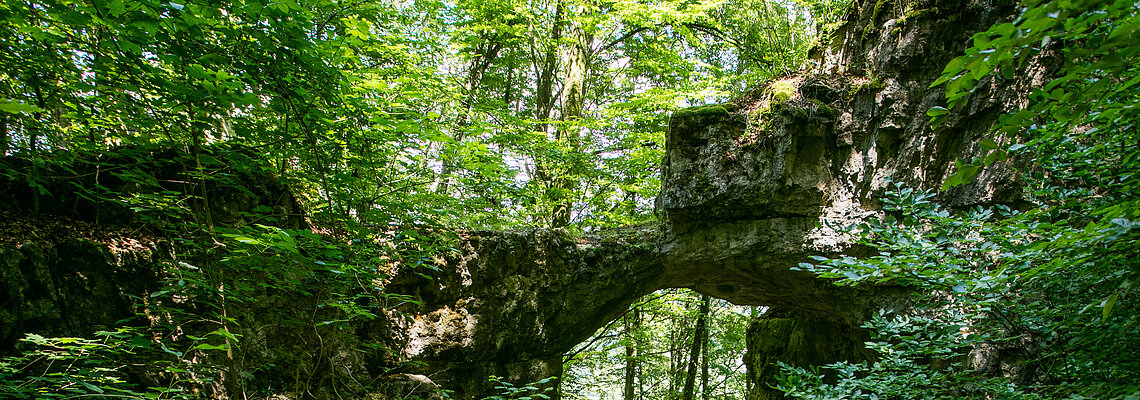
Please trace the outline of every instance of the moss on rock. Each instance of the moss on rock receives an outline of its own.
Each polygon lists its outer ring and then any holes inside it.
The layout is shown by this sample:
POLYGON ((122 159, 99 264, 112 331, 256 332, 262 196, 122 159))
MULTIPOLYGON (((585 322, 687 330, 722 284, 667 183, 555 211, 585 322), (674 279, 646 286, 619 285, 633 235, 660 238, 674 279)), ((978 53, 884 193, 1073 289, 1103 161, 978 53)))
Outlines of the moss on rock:
POLYGON ((776 81, 770 84, 765 90, 765 95, 773 102, 787 102, 796 94, 797 90, 795 84, 789 81, 783 80, 781 81, 776 81))
POLYGON ((894 0, 877 0, 873 7, 872 16, 872 25, 878 24, 880 22, 880 18, 886 16, 885 12, 889 12, 894 5, 894 0))
POLYGON ((730 111, 722 105, 711 105, 707 106, 702 106, 692 107, 680 110, 674 111, 674 117, 681 118, 688 118, 711 115, 727 115, 730 111))

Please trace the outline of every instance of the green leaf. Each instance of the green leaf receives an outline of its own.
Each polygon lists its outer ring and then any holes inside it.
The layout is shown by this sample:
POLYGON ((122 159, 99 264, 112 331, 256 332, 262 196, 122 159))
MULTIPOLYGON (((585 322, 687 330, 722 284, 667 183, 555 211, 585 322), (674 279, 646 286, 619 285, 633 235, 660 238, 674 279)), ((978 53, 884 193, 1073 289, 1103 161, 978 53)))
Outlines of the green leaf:
POLYGON ((84 381, 79 381, 79 383, 89 390, 93 392, 102 394, 104 391, 103 389, 97 386, 96 386, 84 381))
POLYGON ((950 112, 947 108, 939 106, 935 106, 927 110, 926 114, 931 117, 936 117, 948 114, 950 112))
POLYGON ((6 112, 12 114, 18 114, 22 113, 27 114, 40 113, 44 112, 44 110, 36 106, 24 103, 25 102, 4 98, 0 98, 0 111, 6 112))
POLYGON ((980 169, 980 165, 975 165, 958 160, 956 160, 956 172, 946 179, 943 183, 941 190, 945 191, 958 186, 971 182, 978 173, 980 169))
POLYGON ((992 150, 997 149, 1000 147, 997 142, 991 139, 987 138, 979 141, 979 145, 986 150, 992 150))
POLYGON ((202 343, 192 347, 192 349, 203 350, 226 350, 227 346, 224 344, 218 345, 214 345, 206 343, 202 343))
POLYGON ((231 238, 241 243, 248 244, 265 244, 261 241, 250 237, 237 235, 233 235, 231 238))
POLYGON ((231 340, 236 343, 240 341, 235 335, 223 328, 221 328, 207 334, 207 336, 213 335, 216 336, 220 336, 231 340))
MULTIPOLYGON (((148 387, 149 390, 152 390, 161 393, 173 393, 182 392, 185 390, 181 388, 161 387, 148 387)), ((184 371, 187 372, 189 371, 184 371)))
POLYGON ((1114 306, 1117 301, 1119 293, 1113 293, 1109 298, 1105 300, 1104 305, 1102 309, 1102 321, 1106 321, 1110 315, 1114 306))
POLYGON ((171 350, 162 342, 160 340, 159 344, 163 351, 176 357, 180 358, 184 355, 182 354, 184 353, 171 350))
POLYGON ((994 150, 986 156, 984 161, 984 165, 989 166, 996 162, 1005 161, 1009 158, 1006 152, 1002 150, 994 150))

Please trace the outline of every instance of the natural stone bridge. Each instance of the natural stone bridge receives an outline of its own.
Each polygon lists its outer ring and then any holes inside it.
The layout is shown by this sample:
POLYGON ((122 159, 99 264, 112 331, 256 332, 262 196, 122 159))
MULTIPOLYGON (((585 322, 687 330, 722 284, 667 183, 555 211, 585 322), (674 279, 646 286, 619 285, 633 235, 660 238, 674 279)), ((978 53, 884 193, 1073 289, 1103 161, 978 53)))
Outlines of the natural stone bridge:
MULTIPOLYGON (((659 289, 685 287, 738 304, 771 306, 773 310, 750 327, 748 364, 756 391, 748 398, 769 398, 770 363, 777 359, 804 365, 870 357, 862 348, 863 334, 857 328, 869 311, 905 307, 907 293, 896 287, 843 288, 788 269, 812 255, 861 254, 842 227, 879 212, 878 200, 893 180, 921 189, 937 188, 952 171, 954 160, 979 153, 978 144, 1002 112, 1023 104, 1026 89, 1041 83, 1046 58, 1034 59, 1023 78, 983 82, 963 110, 956 110, 939 129, 931 129, 924 111, 943 102, 943 90, 929 88, 947 62, 962 51, 970 35, 1013 13, 1012 5, 998 0, 960 0, 879 2, 860 0, 830 47, 816 49, 817 70, 784 80, 793 89, 789 99, 762 90, 735 103, 675 112, 670 121, 658 208, 664 225, 579 240, 557 230, 472 234, 429 280, 412 271, 398 272, 384 290, 411 295, 421 303, 400 308, 413 318, 390 318, 383 328, 361 327, 355 331, 378 335, 398 349, 402 359, 424 362, 406 376, 413 384, 454 390, 452 398, 473 398, 488 392, 487 376, 505 376, 518 383, 561 375, 563 354, 626 311, 635 299, 659 289), (785 341, 794 334, 804 340, 785 341)), ((54 297, 38 300, 34 287, 60 286, 65 272, 24 272, 52 262, 26 247, 20 250, 1 249, 4 304, 44 304, 43 311, 76 301, 54 297)), ((1009 168, 987 168, 972 184, 939 194, 939 201, 951 206, 1015 202, 1020 194, 1009 168)), ((77 310, 130 302, 122 293, 145 293, 155 280, 123 286, 121 268, 105 268, 100 260, 84 278, 107 285, 105 296, 67 306, 77 310)), ((46 318, 32 309, 4 310, 3 340, 17 336, 16 326, 46 318)), ((65 331, 130 316, 129 305, 103 316, 79 312, 91 321, 71 321, 65 331)), ((261 332, 244 332, 252 343, 257 337, 261 332)), ((67 268, 89 268, 72 261, 67 268)))
MULTIPOLYGON (((474 235, 431 281, 413 274, 395 279, 392 289, 416 295, 424 304, 404 309, 416 317, 402 326, 404 356, 427 363, 422 373, 464 399, 485 389, 486 376, 499 374, 524 383, 560 373, 563 354, 622 313, 639 297, 661 288, 688 288, 738 304, 770 306, 774 309, 749 329, 750 378, 759 382, 750 398, 768 398, 772 361, 815 364, 870 357, 863 349, 864 334, 857 329, 869 311, 905 307, 906 292, 894 287, 860 288, 840 287, 788 269, 812 255, 852 252, 850 236, 840 228, 879 212, 877 200, 893 181, 921 189, 937 188, 953 170, 954 160, 980 153, 977 143, 1001 113, 1022 103, 1026 88, 1040 83, 1040 64, 1022 79, 984 83, 967 104, 934 131, 924 111, 943 104, 943 90, 929 88, 949 60, 962 52, 969 36, 1012 12, 1010 6, 987 1, 967 1, 906 16, 924 4, 910 1, 881 11, 864 0, 829 48, 818 51, 822 67, 815 72, 784 80, 796 89, 789 100, 761 91, 737 103, 675 112, 669 125, 662 191, 657 201, 665 226, 605 239, 575 241, 557 232, 533 231, 474 235), (806 340, 788 343, 792 331, 806 340)), ((972 184, 939 194, 939 200, 951 206, 1017 201, 1019 194, 1009 168, 988 168, 972 184)))

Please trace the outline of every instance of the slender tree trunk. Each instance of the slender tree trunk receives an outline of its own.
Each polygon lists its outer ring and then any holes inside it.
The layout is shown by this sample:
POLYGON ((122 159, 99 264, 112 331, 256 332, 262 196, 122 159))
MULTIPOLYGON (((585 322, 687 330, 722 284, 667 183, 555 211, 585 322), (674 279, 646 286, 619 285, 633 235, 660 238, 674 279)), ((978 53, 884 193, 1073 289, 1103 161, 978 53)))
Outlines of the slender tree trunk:
POLYGON ((328 222, 330 224, 335 235, 339 235, 340 231, 340 227, 337 221, 338 217, 343 217, 346 213, 341 211, 337 205, 340 203, 334 203, 331 187, 328 181, 329 177, 332 172, 330 166, 325 162, 323 152, 320 148, 317 141, 312 132, 304 123, 304 115, 297 115, 299 128, 303 130, 308 144, 312 152, 320 178, 319 181, 323 190, 329 215, 328 222))
MULTIPOLYGON (((38 159, 38 145, 40 128, 46 124, 41 111, 33 114, 35 124, 28 132, 30 157, 34 160, 38 159)), ((38 186, 32 190, 33 204, 33 215, 39 217, 41 206, 40 191, 38 186)), ((35 93, 37 104, 40 110, 46 110, 46 100, 43 94, 38 81, 35 87, 35 93)), ((31 170, 31 181, 41 185, 39 177, 40 173, 39 168, 40 163, 33 163, 31 170)))
POLYGON ((194 127, 195 115, 193 104, 187 104, 187 110, 190 120, 188 130, 191 137, 191 153, 194 159, 197 184, 201 198, 202 212, 205 217, 206 227, 212 236, 214 232, 214 224, 206 179, 206 175, 205 170, 201 163, 202 144, 201 141, 204 133, 194 127))
POLYGON ((538 122, 537 130, 549 135, 550 125, 548 121, 552 112, 554 101, 553 87, 559 61, 558 54, 559 43, 562 38, 562 27, 565 23, 564 14, 565 0, 560 0, 556 6, 554 20, 549 37, 549 43, 543 48, 541 53, 535 52, 533 65, 537 78, 536 85, 534 117, 538 122))
MULTIPOLYGON (((96 99, 105 94, 101 92, 102 86, 100 82, 106 78, 102 68, 104 67, 104 54, 107 33, 105 28, 99 27, 96 32, 96 48, 99 50, 95 52, 92 64, 93 69, 92 78, 96 99)), ((89 140, 93 149, 100 149, 99 140, 96 135, 96 128, 90 123, 87 130, 89 140)), ((88 108, 89 118, 95 118, 96 112, 96 102, 92 102, 88 108)), ((76 101, 77 106, 82 107, 82 102, 76 101)))
MULTIPOLYGON (((32 208, 33 216, 39 217, 41 207, 40 188, 35 186, 32 191, 32 208)), ((29 136, 29 146, 31 159, 36 160, 38 157, 38 153, 37 149, 38 145, 38 134, 33 131, 29 136)), ((37 185, 41 184, 39 167, 40 163, 34 161, 31 170, 31 181, 36 183, 37 185)))
MULTIPOLYGON (((745 386, 745 393, 748 394, 752 393, 752 380, 748 374, 747 370, 752 367, 746 365, 745 386)), ((749 323, 754 322, 759 316, 759 310, 758 306, 750 306, 750 318, 749 323)), ((747 357, 746 360, 747 363, 747 357)))
POLYGON ((701 343, 702 364, 701 369, 701 386, 702 400, 708 400, 710 392, 709 383, 709 354, 710 336, 709 331, 711 309, 710 308, 710 298, 706 295, 702 295, 702 302, 701 309, 703 314, 700 323, 703 328, 703 333, 701 343))
POLYGON ((9 148, 9 133, 7 116, 0 114, 0 157, 6 156, 9 148))
MULTIPOLYGON (((581 146, 581 121, 585 104, 585 89, 589 59, 589 48, 591 39, 582 26, 574 25, 569 29, 571 42, 567 52, 567 72, 562 91, 562 124, 557 131, 555 139, 566 144, 566 148, 573 154, 577 153, 581 146)), ((577 177, 580 173, 578 161, 571 159, 567 167, 563 168, 552 183, 551 198, 553 205, 551 221, 553 227, 564 227, 569 225, 572 216, 573 198, 572 194, 577 188, 577 177)))
POLYGON ((624 323, 627 340, 625 351, 626 360, 623 396, 624 400, 636 400, 635 381, 638 376, 639 361, 638 363, 637 333, 640 329, 640 310, 635 306, 625 317, 624 323))
MULTIPOLYGON (((532 48, 532 65, 536 78, 534 118, 537 122, 535 128, 535 132, 542 132, 546 137, 551 138, 551 125, 549 121, 555 104, 554 85, 558 70, 559 62, 559 43, 561 42, 563 25, 567 23, 565 17, 566 0, 558 0, 548 41, 532 48)), ((550 185, 555 178, 554 167, 548 160, 535 158, 534 179, 544 185, 550 185)), ((535 215, 545 215, 543 201, 535 202, 535 215)))
POLYGON ((701 294, 701 303, 698 314, 697 322, 690 350, 688 365, 682 396, 683 400, 694 400, 695 396, 695 381, 699 359, 702 353, 707 334, 707 323, 710 302, 708 296, 701 294))
POLYGON ((678 323, 674 329, 669 331, 669 398, 673 397, 681 388, 682 377, 681 372, 682 367, 681 362, 682 357, 681 355, 684 350, 684 333, 681 331, 685 328, 684 317, 680 323, 678 323))
MULTIPOLYGON (((503 93, 503 97, 502 99, 506 109, 511 109, 514 102, 514 86, 516 85, 515 80, 515 69, 508 69, 505 80, 506 82, 503 93)), ((517 107, 514 112, 518 112, 517 107)))

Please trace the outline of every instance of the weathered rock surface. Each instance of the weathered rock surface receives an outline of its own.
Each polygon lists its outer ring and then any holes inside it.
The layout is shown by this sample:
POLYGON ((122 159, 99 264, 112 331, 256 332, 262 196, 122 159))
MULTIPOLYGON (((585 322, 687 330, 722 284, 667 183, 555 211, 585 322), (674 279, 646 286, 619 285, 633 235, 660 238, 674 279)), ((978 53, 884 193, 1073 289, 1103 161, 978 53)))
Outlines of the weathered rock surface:
POLYGON ((500 376, 519 383, 534 382, 550 376, 561 377, 563 354, 595 332, 598 328, 622 314, 632 302, 658 288, 663 266, 654 232, 645 232, 601 242, 574 239, 560 231, 524 231, 516 232, 472 234, 459 246, 460 252, 445 263, 446 268, 428 280, 411 270, 396 276, 387 290, 414 295, 423 304, 399 309, 415 317, 400 323, 404 336, 403 356, 428 362, 422 373, 445 388, 454 389, 460 398, 491 394, 488 376, 500 376))
MULTIPOLYGON (((1013 79, 987 78, 968 98, 967 106, 953 111, 939 128, 930 127, 925 111, 931 107, 944 105, 944 89, 929 87, 949 61, 964 50, 970 36, 1013 14, 1011 1, 969 1, 860 1, 829 47, 820 51, 820 67, 811 74, 791 79, 798 90, 784 106, 772 107, 770 98, 739 107, 747 113, 765 107, 772 109, 759 132, 748 132, 754 126, 675 135, 706 136, 705 143, 744 144, 729 157, 696 156, 685 164, 689 168, 668 170, 667 181, 683 181, 686 174, 715 176, 704 193, 676 191, 661 200, 666 209, 683 215, 683 221, 698 221, 725 214, 716 212, 716 197, 751 192, 778 193, 775 199, 747 197, 743 208, 766 210, 760 216, 737 213, 729 218, 776 219, 781 215, 815 211, 816 227, 802 229, 804 241, 792 254, 853 252, 841 227, 878 213, 878 199, 895 181, 920 190, 937 190, 954 169, 954 161, 981 155, 980 140, 984 138, 1002 139, 989 131, 1001 115, 1024 105, 1028 91, 1043 84, 1057 61, 1049 51, 1031 60, 1022 72, 1013 79), (741 136, 714 136, 719 131, 741 136), (780 193, 791 188, 796 194, 780 193)), ((749 327, 747 363, 754 390, 749 399, 783 398, 771 388, 776 360, 802 366, 846 360, 856 361, 874 356, 863 352, 857 323, 837 324, 835 319, 802 307, 779 307, 749 327)), ((937 194, 938 202, 954 207, 999 203, 1017 205, 1021 199, 1020 184, 1013 169, 1014 162, 987 167, 972 183, 937 194)), ((886 309, 906 307, 898 298, 878 297, 869 302, 886 309)), ((722 224, 685 224, 689 231, 719 229, 722 224)), ((741 120, 741 116, 723 116, 722 120, 741 120)))
POLYGON ((746 397, 751 400, 783 399, 783 393, 774 388, 776 382, 774 378, 779 371, 778 362, 799 366, 817 366, 843 361, 859 361, 872 359, 876 356, 862 345, 869 338, 865 332, 851 325, 837 323, 808 314, 777 308, 772 308, 748 325, 747 331, 748 351, 744 358, 752 391, 746 397))
POLYGON ((125 249, 120 246, 110 246, 87 239, 63 236, 30 241, 18 247, 9 243, 0 243, 0 306, 0 350, 13 348, 17 340, 24 337, 24 333, 33 332, 46 336, 86 336, 97 330, 109 330, 137 317, 136 301, 130 296, 150 292, 159 286, 151 254, 136 243, 125 249), (48 245, 45 240, 59 241, 48 245))

